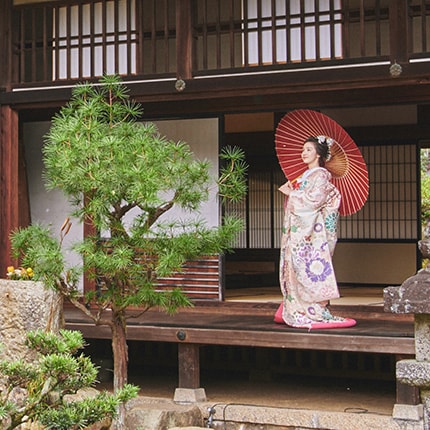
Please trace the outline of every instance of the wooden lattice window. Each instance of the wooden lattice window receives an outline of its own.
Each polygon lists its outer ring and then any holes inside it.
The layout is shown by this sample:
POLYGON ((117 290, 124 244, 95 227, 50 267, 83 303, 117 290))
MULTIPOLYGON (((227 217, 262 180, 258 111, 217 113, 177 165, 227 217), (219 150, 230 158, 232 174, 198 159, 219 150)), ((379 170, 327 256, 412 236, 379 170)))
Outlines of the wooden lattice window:
MULTIPOLYGON (((369 197, 364 207, 354 215, 340 218, 338 235, 339 240, 356 241, 370 241, 374 240, 391 241, 414 241, 418 239, 419 225, 419 193, 417 163, 417 145, 404 143, 370 146, 363 146, 361 150, 368 166, 370 183, 369 197)), ((286 180, 276 160, 259 161, 257 169, 250 168, 248 185, 249 189, 246 201, 239 204, 230 205, 225 208, 227 213, 234 213, 242 217, 246 226, 236 243, 236 248, 278 248, 280 245, 284 200, 277 188, 286 180)))

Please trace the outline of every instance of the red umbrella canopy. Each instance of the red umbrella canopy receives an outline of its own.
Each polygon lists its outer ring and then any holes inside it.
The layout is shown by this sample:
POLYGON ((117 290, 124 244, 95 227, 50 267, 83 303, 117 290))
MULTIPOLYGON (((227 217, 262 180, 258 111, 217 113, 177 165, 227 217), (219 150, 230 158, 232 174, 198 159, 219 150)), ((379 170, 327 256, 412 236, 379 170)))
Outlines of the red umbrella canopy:
POLYGON ((296 110, 286 114, 279 123, 276 130, 275 139, 276 151, 281 168, 288 179, 293 181, 303 174, 307 167, 301 158, 301 154, 304 142, 310 137, 324 136, 332 139, 333 142, 330 147, 330 157, 325 166, 332 174, 332 181, 342 195, 339 211, 340 215, 352 215, 361 209, 368 198, 369 184, 367 167, 358 147, 346 131, 335 121, 322 113, 310 110, 296 110))

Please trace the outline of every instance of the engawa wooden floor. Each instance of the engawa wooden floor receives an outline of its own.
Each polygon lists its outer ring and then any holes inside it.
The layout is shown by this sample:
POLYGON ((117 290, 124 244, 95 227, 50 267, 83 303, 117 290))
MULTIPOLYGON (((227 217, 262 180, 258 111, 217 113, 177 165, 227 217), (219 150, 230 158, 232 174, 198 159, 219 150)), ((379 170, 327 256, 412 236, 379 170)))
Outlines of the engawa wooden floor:
MULTIPOLYGON (((358 379, 337 379, 332 377, 299 375, 265 381, 260 379, 255 380, 229 372, 225 373, 216 372, 202 372, 201 384, 205 389, 209 402, 238 403, 268 405, 283 407, 321 409, 340 411, 347 410, 365 411, 386 414, 391 414, 395 399, 395 384, 391 381, 362 381, 358 379)), ((147 324, 147 335, 142 335, 142 339, 157 340, 149 334, 156 327, 161 330, 172 328, 173 332, 165 334, 163 340, 169 342, 169 336, 174 336, 179 328, 197 327, 196 333, 202 333, 202 342, 210 329, 235 332, 239 330, 257 330, 262 340, 273 332, 292 332, 296 336, 297 330, 273 323, 272 316, 281 298, 278 288, 265 288, 259 289, 244 289, 227 291, 224 304, 218 305, 210 303, 169 318, 157 311, 145 315, 145 321, 134 321, 130 331, 134 333, 144 332, 147 324)), ((358 325, 339 334, 332 331, 327 334, 328 338, 324 334, 318 333, 319 338, 332 339, 337 342, 342 337, 349 337, 353 342, 362 334, 388 337, 392 336, 406 341, 408 346, 404 352, 410 354, 413 349, 413 320, 411 316, 399 316, 383 313, 382 289, 368 288, 341 288, 341 298, 332 302, 332 313, 357 318, 358 325)), ((177 384, 177 375, 169 371, 151 372, 142 372, 131 366, 130 373, 130 381, 140 385, 143 396, 172 398, 177 384)), ((80 323, 87 325, 75 310, 66 310, 66 319, 70 328, 79 328, 80 323)), ((139 339, 140 335, 132 334, 132 338, 139 339)))

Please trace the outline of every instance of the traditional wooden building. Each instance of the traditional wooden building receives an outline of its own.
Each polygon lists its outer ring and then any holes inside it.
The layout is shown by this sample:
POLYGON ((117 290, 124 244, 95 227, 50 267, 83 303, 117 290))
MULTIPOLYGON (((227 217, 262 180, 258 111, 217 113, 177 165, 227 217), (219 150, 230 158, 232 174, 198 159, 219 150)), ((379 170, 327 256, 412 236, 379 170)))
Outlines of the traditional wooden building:
MULTIPOLYGON (((277 258, 282 204, 277 188, 284 179, 277 162, 274 150, 274 131, 281 116, 292 109, 307 108, 323 111, 344 126, 360 147, 368 165, 371 184, 369 201, 359 213, 341 219, 339 242, 334 262, 339 282, 345 284, 396 285, 415 271, 419 260, 415 245, 420 235, 419 148, 428 144, 430 136, 430 2, 423 0, 292 0, 55 0, 5 0, 1 6, 0 42, 3 61, 0 65, 1 162, 0 269, 10 264, 9 231, 36 219, 62 219, 61 212, 44 206, 47 198, 41 192, 40 165, 36 165, 43 134, 53 114, 69 99, 72 85, 85 80, 94 81, 105 72, 121 74, 129 87, 132 97, 143 103, 145 118, 169 125, 161 129, 174 137, 197 142, 193 147, 200 155, 211 158, 216 165, 219 148, 226 143, 243 146, 250 166, 248 198, 242 206, 224 209, 242 213, 247 228, 237 242, 236 252, 222 263, 228 284, 261 286, 276 283, 277 258)), ((222 288, 210 297, 223 298, 222 288)))
MULTIPOLYGON (((43 191, 41 148, 53 114, 69 100, 74 83, 97 80, 103 73, 122 75, 132 97, 144 105, 144 120, 155 121, 168 137, 189 142, 197 155, 212 160, 216 174, 219 150, 224 145, 242 146, 250 164, 247 201, 221 210, 240 213, 247 227, 236 243, 235 252, 215 261, 215 280, 204 276, 188 290, 197 299, 223 300, 228 288, 252 286, 259 288, 276 285, 282 211, 282 200, 276 188, 285 180, 277 161, 274 148, 274 134, 278 121, 288 111, 300 108, 319 110, 339 122, 357 142, 368 165, 370 184, 369 200, 359 213, 341 219, 334 263, 339 284, 375 286, 399 285, 421 265, 416 243, 420 236, 420 149, 430 145, 430 0, 2 0, 0 7, 0 226, 0 272, 10 264, 9 232, 34 220, 61 224, 68 210, 61 196, 43 191)), ((178 342, 183 359, 180 363, 180 385, 196 388, 199 376, 186 370, 190 360, 198 361, 198 348, 201 343, 323 349, 413 354, 413 338, 385 340, 384 334, 367 336, 366 325, 334 343, 328 335, 306 339, 289 332, 259 335, 260 326, 246 332, 226 323, 216 329, 213 337, 206 331, 135 327, 129 331, 132 339, 178 342)), ((211 224, 218 224, 220 208, 214 198, 204 212, 211 224)), ((270 321, 271 308, 258 321, 270 321)), ((102 332, 92 336, 106 337, 102 332)), ((83 324, 71 325, 83 329, 83 324)))

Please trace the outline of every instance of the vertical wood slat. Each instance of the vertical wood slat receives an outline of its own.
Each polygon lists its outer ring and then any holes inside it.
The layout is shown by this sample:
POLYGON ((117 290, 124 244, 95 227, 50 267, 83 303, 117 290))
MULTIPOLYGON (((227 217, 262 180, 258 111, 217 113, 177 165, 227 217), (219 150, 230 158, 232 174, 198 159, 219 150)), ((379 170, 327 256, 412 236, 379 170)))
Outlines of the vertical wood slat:
POLYGON ((65 53, 66 53, 65 58, 66 56, 66 77, 67 79, 71 79, 72 74, 71 73, 71 7, 69 4, 66 8, 66 39, 65 37, 66 42, 65 53))
POLYGON ((12 37, 12 16, 13 0, 5 0, 2 6, 2 12, 0 16, 0 48, 4 58, 10 59, 7 61, 2 61, 0 64, 0 87, 8 88, 10 87, 13 70, 12 58, 13 60, 12 51, 13 42, 12 37))
POLYGON ((106 42, 107 32, 107 0, 102 0, 101 4, 102 10, 102 41, 102 62, 103 66, 102 69, 102 73, 104 73, 107 69, 107 46, 106 42))
POLYGON ((244 1, 243 8, 243 37, 243 44, 244 48, 243 59, 243 63, 245 67, 249 66, 249 54, 248 50, 249 42, 249 20, 248 18, 249 14, 248 3, 244 1))
POLYGON ((360 10, 359 14, 360 26, 360 55, 364 57, 366 55, 365 34, 365 13, 364 0, 360 0, 360 5, 359 10, 360 10))
POLYGON ((300 13, 299 11, 300 17, 300 57, 303 59, 307 58, 306 57, 306 43, 305 22, 305 0, 300 0, 300 13))
POLYGON ((36 51, 37 44, 36 27, 37 29, 36 21, 37 23, 36 17, 37 9, 32 9, 31 12, 31 32, 30 32, 32 40, 30 41, 29 41, 31 48, 30 52, 31 60, 30 65, 31 63, 31 75, 32 81, 37 81, 37 65, 36 61, 37 57, 37 49, 36 51))
POLYGON ((291 62, 292 42, 291 31, 290 22, 291 24, 291 12, 289 4, 289 1, 286 0, 285 3, 286 14, 285 21, 285 33, 287 38, 286 47, 286 62, 289 63, 291 62))
POLYGON ((422 52, 427 52, 427 34, 428 28, 427 24, 426 5, 426 0, 421 0, 421 8, 420 12, 421 18, 421 32, 422 48, 422 52))
POLYGON ((234 23, 235 19, 235 13, 234 2, 233 0, 230 4, 229 23, 229 35, 230 57, 230 68, 234 68, 235 66, 235 29, 234 23))
POLYGON ((19 82, 21 83, 26 82, 25 71, 26 57, 25 42, 26 44, 25 37, 25 15, 26 11, 24 10, 23 10, 20 17, 21 18, 20 37, 20 45, 19 43, 20 49, 20 77, 19 82))
POLYGON ((0 270, 4 271, 8 265, 18 263, 15 261, 11 260, 11 252, 10 233, 19 227, 20 212, 18 195, 19 197, 19 164, 18 133, 19 123, 18 112, 14 110, 9 106, 0 106, 0 205, 1 209, 0 214, 0 270))
POLYGON ((136 74, 144 74, 144 30, 143 13, 143 9, 142 2, 136 0, 136 23, 137 39, 138 49, 136 49, 136 74))
POLYGON ((343 0, 341 8, 342 8, 342 46, 342 56, 349 58, 350 56, 350 36, 349 38, 350 30, 350 13, 349 0, 343 0))
POLYGON ((156 28, 156 0, 153 0, 152 3, 151 8, 152 12, 151 19, 151 30, 150 28, 151 34, 151 71, 154 75, 156 72, 156 45, 157 41, 156 28))
MULTIPOLYGON (((114 70, 118 72, 120 64, 119 63, 119 46, 120 42, 119 23, 119 11, 118 2, 113 2, 113 6, 114 10, 113 17, 114 24, 113 28, 114 30, 114 34, 112 35, 114 55, 114 70)), ((127 73, 129 72, 128 70, 127 73)))
POLYGON ((335 59, 336 57, 336 22, 335 7, 334 0, 330 0, 329 10, 330 40, 330 59, 335 59))
POLYGON ((54 47, 53 51, 54 57, 53 61, 54 79, 58 79, 59 77, 59 69, 60 59, 59 61, 60 53, 60 42, 59 31, 60 11, 58 6, 54 6, 53 11, 54 15, 54 36, 55 34, 53 41, 54 47))
POLYGON ((257 63, 259 66, 263 65, 263 56, 262 35, 262 6, 261 1, 263 0, 257 0, 257 19, 256 17, 257 25, 257 59, 258 57, 257 63))
POLYGON ((90 70, 91 76, 95 76, 95 22, 95 6, 93 2, 91 2, 90 7, 90 20, 89 18, 90 26, 90 35, 89 39, 90 43, 90 70))
POLYGON ((164 49, 164 56, 165 70, 168 71, 170 70, 170 40, 169 17, 169 13, 168 0, 164 0, 164 4, 163 11, 164 11, 163 18, 163 31, 164 35, 163 39, 164 49))
POLYGON ((48 55, 48 10, 45 6, 43 9, 43 24, 42 33, 43 31, 42 38, 42 48, 43 52, 42 54, 43 62, 42 66, 43 74, 43 80, 48 81, 51 77, 51 71, 47 69, 49 68, 48 55))
POLYGON ((202 57, 203 67, 206 71, 208 68, 208 26, 207 5, 207 0, 203 0, 202 3, 202 23, 203 27, 202 36, 202 57))
POLYGON ((375 2, 375 34, 376 38, 375 42, 376 46, 376 55, 379 56, 381 55, 382 51, 381 29, 381 7, 380 2, 381 1, 377 0, 375 2))
POLYGON ((277 58, 277 45, 278 47, 277 39, 277 35, 276 28, 277 20, 276 18, 277 14, 277 10, 276 6, 277 4, 276 0, 271 0, 271 29, 272 51, 272 61, 275 65, 276 64, 278 63, 277 58))
POLYGON ((221 54, 222 46, 222 41, 221 20, 221 1, 219 0, 217 1, 216 16, 216 31, 217 35, 216 40, 216 60, 217 68, 220 69, 222 68, 222 58, 221 54))
MULTIPOLYGON (((114 55, 115 69, 121 66, 128 76, 132 73, 133 41, 138 45, 136 51, 138 71, 142 72, 143 26, 138 29, 140 39, 133 39, 132 20, 132 6, 137 11, 136 20, 141 19, 149 0, 125 0, 126 28, 122 28, 120 2, 112 0, 91 1, 83 0, 71 3, 61 2, 16 7, 17 14, 21 14, 21 35, 17 39, 21 83, 48 81, 53 73, 57 79, 60 72, 68 79, 78 79, 91 68, 89 75, 95 78, 99 60, 103 62, 102 69, 106 71, 108 55, 114 55), (55 32, 56 40, 51 44, 50 36, 60 19, 59 11, 62 15, 61 19, 69 24, 67 29, 60 28, 64 37, 60 38, 59 27, 55 32), (82 34, 83 16, 89 14, 92 27, 88 35, 82 34), (103 30, 101 34, 95 35, 94 23, 95 15, 100 19, 100 13, 103 30), (73 29, 70 25, 71 11, 75 12, 78 7, 78 35, 73 19, 73 29), (119 54, 127 51, 127 65, 121 64, 119 54), (80 53, 78 63, 74 64, 76 51, 80 53), (55 16, 56 23, 50 22, 52 12, 55 16), (36 19, 37 23, 29 30, 30 23, 36 19), (36 31, 35 27, 41 25, 45 28, 36 31), (63 70, 57 66, 61 58, 63 70), (27 33, 33 30, 33 36, 27 33), (98 54, 96 63, 96 49, 98 54)), ((297 3, 300 7, 300 12, 292 18, 302 22, 291 24, 291 3, 285 0, 285 15, 276 10, 283 0, 256 0, 257 18, 249 18, 247 1, 242 3, 243 10, 235 10, 236 2, 223 0, 198 0, 199 9, 207 9, 208 5, 215 12, 211 18, 204 15, 201 33, 197 36, 202 43, 199 67, 217 69, 249 66, 249 34, 255 35, 256 45, 255 65, 264 66, 279 63, 280 32, 276 31, 277 23, 285 22, 285 46, 291 44, 292 29, 301 30, 301 62, 306 61, 306 29, 313 26, 303 20, 311 18, 311 12, 304 8, 307 3, 303 0, 297 3), (263 54, 263 42, 271 38, 271 61, 263 54), (243 55, 238 54, 235 36, 242 37, 243 55), (264 8, 266 4, 271 7, 272 14, 268 16, 264 8), (215 46, 213 63, 208 51, 215 46), (224 44, 224 35, 228 33, 229 41, 224 44), (237 65, 240 56, 244 61, 237 65), (266 27, 271 21, 272 27, 266 27)), ((349 8, 356 6, 347 0, 341 1, 341 11, 335 10, 336 0, 329 0, 329 10, 320 11, 319 1, 314 0, 315 10, 315 41, 317 53, 316 61, 324 60, 319 53, 322 26, 330 29, 330 59, 335 59, 335 37, 338 20, 336 13, 341 14, 344 58, 350 58, 351 44, 357 42, 357 51, 353 57, 371 55, 369 47, 374 42, 375 56, 384 55, 382 26, 387 18, 385 7, 380 0, 369 1, 361 0, 353 11, 354 24, 359 26, 361 34, 353 40, 348 30, 351 15, 349 8), (370 25, 375 27, 375 38, 370 40, 364 36, 370 25)), ((145 69, 153 73, 165 73, 169 71, 171 60, 169 18, 172 7, 170 1, 151 1, 154 12, 163 14, 164 24, 157 21, 152 40, 152 64, 145 69), (166 67, 163 71, 156 65, 165 63, 166 67), (165 43, 159 43, 161 37, 165 43)), ((406 31, 411 34, 405 0, 389 1, 390 19, 391 56, 399 61, 403 57, 407 59, 409 48, 404 36, 406 31), (396 15, 398 27, 393 29, 392 22, 396 22, 396 15), (396 7, 401 9, 399 16, 396 7)), ((420 34, 421 52, 417 49, 417 53, 425 53, 428 48, 428 0, 415 0, 413 6, 414 19, 409 22, 415 26, 415 32, 420 34)), ((280 61, 291 63, 291 45, 280 61)), ((193 19, 187 32, 182 28, 182 34, 193 33, 193 19)), ((180 49, 188 51, 192 62, 192 49, 186 46, 180 49)), ((409 45, 413 38, 407 37, 409 45)), ((185 37, 185 45, 190 43, 185 37)), ((177 59, 180 63, 186 60, 177 59)), ((177 46, 183 44, 177 41, 177 46)))
POLYGON ((83 10, 83 6, 84 5, 80 4, 76 7, 78 7, 78 42, 77 46, 78 52, 78 74, 79 76, 83 76, 83 57, 84 59, 83 50, 83 23, 84 17, 83 10))
MULTIPOLYGON (((321 44, 320 46, 321 40, 320 36, 321 28, 321 12, 318 1, 314 0, 315 20, 315 37, 314 41, 315 49, 315 55, 317 60, 321 60, 321 48, 320 50, 321 44)), ((332 22, 330 22, 330 27, 332 24, 332 22)), ((333 52, 332 49, 331 52, 333 52)))
MULTIPOLYGON (((126 41, 127 63, 127 75, 132 74, 133 67, 132 66, 132 51, 133 53, 132 47, 135 46, 135 41, 132 40, 132 31, 131 33, 132 25, 132 18, 131 20, 132 14, 132 4, 131 0, 127 0, 126 5, 126 9, 125 13, 126 19, 126 41)), ((136 31, 136 23, 134 26, 134 31, 136 31)), ((135 18, 135 23, 137 20, 137 15, 135 18)), ((135 50, 136 54, 137 56, 137 50, 135 50)))

